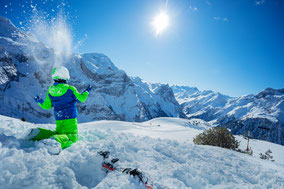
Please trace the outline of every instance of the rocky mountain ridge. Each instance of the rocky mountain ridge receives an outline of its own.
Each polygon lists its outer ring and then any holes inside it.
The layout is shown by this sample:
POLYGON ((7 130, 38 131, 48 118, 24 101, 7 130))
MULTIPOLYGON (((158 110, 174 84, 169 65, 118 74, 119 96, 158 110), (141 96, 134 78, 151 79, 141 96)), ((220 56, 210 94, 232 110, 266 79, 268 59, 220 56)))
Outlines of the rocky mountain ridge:
MULTIPOLYGON (((79 116, 78 118, 79 122, 83 122, 106 119, 106 120, 143 121, 158 117, 185 117, 178 104, 171 89, 168 85, 161 84, 157 84, 155 90, 148 89, 142 81, 136 82, 138 79, 132 79, 123 71, 118 69, 107 56, 97 53, 89 53, 87 54, 72 54, 68 60, 63 63, 69 70, 71 76, 69 84, 76 86, 79 91, 83 91, 89 84, 94 86, 94 90, 90 94, 86 103, 78 104, 79 116)), ((13 25, 11 21, 6 18, 0 17, 0 101, 1 105, 0 110, 0 114, 13 117, 20 118, 25 117, 29 122, 44 123, 50 123, 54 122, 51 109, 50 111, 41 110, 39 106, 33 101, 33 97, 38 94, 44 99, 48 88, 53 82, 51 78, 51 73, 56 57, 54 50, 37 41, 33 41, 13 25)))
POLYGON ((182 107, 183 111, 189 119, 194 118, 202 119, 213 124, 214 125, 229 128, 235 134, 240 134, 247 135, 248 131, 250 131, 250 135, 254 138, 261 139, 284 145, 284 89, 276 89, 268 88, 255 95, 247 95, 239 97, 231 97, 212 91, 200 91, 195 88, 179 86, 171 86, 175 94, 175 96, 182 107))

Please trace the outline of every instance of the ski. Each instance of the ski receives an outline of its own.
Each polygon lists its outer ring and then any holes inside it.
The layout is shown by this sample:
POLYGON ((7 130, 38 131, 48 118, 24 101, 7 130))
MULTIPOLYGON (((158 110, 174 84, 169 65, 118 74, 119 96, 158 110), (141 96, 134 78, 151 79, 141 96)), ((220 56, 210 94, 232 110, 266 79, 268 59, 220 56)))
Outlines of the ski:
POLYGON ((132 175, 134 177, 139 179, 139 182, 143 183, 145 187, 145 188, 152 189, 153 189, 153 186, 150 185, 150 181, 142 171, 137 168, 123 168, 117 167, 116 168, 115 163, 119 161, 119 159, 118 158, 114 158, 109 161, 106 160, 109 158, 110 152, 108 151, 99 151, 98 154, 102 156, 104 160, 103 164, 102 162, 102 166, 106 171, 107 174, 110 171, 115 171, 120 172, 126 174, 132 175))

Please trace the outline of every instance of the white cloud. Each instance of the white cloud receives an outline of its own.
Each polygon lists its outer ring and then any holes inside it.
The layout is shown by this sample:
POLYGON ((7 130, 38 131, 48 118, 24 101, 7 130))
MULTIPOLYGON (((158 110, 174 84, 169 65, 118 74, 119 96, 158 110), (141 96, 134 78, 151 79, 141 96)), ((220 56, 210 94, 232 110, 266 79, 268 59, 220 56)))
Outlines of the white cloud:
POLYGON ((265 2, 265 0, 259 0, 255 1, 255 3, 258 7, 258 5, 263 5, 265 2))
POLYGON ((219 17, 213 17, 213 19, 218 21, 229 22, 229 19, 226 17, 221 17, 217 16, 219 17))
POLYGON ((218 20, 222 19, 219 17, 213 17, 213 19, 218 20))
POLYGON ((208 0, 205 1, 208 6, 211 6, 213 4, 208 0))
POLYGON ((224 17, 223 20, 225 22, 229 22, 228 18, 226 17, 224 17))
POLYGON ((198 8, 194 6, 191 6, 190 4, 190 9, 194 12, 198 11, 198 8))

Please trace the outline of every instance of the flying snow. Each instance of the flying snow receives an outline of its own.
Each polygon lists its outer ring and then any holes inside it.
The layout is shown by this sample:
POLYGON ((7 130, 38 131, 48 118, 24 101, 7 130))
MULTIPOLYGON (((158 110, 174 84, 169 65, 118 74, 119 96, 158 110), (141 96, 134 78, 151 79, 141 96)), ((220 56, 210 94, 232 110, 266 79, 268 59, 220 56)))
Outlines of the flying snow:
POLYGON ((70 24, 69 26, 67 22, 65 16, 60 14, 56 17, 50 20, 48 20, 43 16, 39 14, 34 14, 33 19, 32 19, 29 27, 28 28, 28 33, 29 33, 32 40, 37 42, 41 42, 42 43, 49 48, 53 49, 55 53, 55 65, 59 66, 63 64, 64 62, 65 61, 69 59, 72 52, 72 34, 70 24))
MULTIPOLYGON (((19 15, 19 24, 31 41, 38 43, 40 42, 43 45, 53 50, 54 52, 54 60, 51 61, 53 65, 62 66, 65 62, 70 60, 70 56, 74 50, 73 45, 73 37, 71 23, 72 23, 71 19, 74 17, 70 13, 71 10, 67 8, 65 0, 60 2, 54 1, 49 2, 49 7, 43 6, 48 2, 43 0, 39 4, 39 2, 36 3, 32 1, 27 1, 17 4, 8 4, 3 6, 7 9, 6 14, 12 12, 13 8, 22 10, 19 15)), ((38 48, 31 44, 25 50, 29 54, 36 60, 40 65, 47 62, 43 57, 45 57, 42 52, 42 48, 38 48)))

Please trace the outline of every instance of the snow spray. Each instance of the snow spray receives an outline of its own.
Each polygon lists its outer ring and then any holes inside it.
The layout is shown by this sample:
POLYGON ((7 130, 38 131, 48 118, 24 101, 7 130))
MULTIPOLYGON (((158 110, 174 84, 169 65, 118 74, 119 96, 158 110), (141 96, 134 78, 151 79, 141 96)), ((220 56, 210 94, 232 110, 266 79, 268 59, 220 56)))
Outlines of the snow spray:
POLYGON ((72 54, 72 33, 71 26, 67 23, 67 19, 65 15, 61 11, 55 17, 47 19, 47 16, 45 16, 45 13, 38 11, 34 7, 33 14, 28 25, 26 33, 27 33, 30 40, 36 43, 40 43, 40 45, 31 44, 27 46, 29 53, 35 60, 37 62, 41 65, 47 63, 51 64, 54 66, 60 66, 70 59, 70 55, 72 54), (51 50, 48 52, 42 52, 45 47, 49 48, 51 50), (48 59, 45 57, 49 57, 48 59))

